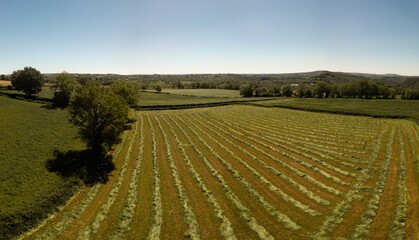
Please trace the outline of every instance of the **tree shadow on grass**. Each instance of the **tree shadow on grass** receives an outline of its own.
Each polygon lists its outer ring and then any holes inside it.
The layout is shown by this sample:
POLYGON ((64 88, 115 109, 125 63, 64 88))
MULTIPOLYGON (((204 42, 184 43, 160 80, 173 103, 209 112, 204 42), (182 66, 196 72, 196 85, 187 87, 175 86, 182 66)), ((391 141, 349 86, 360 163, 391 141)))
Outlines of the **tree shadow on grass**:
POLYGON ((47 160, 46 167, 50 172, 54 172, 64 178, 76 177, 81 180, 87 185, 92 185, 96 183, 103 183, 107 182, 109 178, 109 174, 116 168, 112 160, 112 156, 99 153, 93 151, 89 149, 90 150, 78 151, 71 151, 63 152, 56 150, 54 152, 54 158, 47 160))

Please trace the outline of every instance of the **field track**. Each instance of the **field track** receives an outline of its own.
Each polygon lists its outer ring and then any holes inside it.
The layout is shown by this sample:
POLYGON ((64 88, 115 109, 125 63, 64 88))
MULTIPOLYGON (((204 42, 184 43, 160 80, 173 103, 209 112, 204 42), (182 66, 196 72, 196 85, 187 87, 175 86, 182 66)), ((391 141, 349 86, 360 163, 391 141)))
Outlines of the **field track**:
POLYGON ((136 121, 131 130, 124 133, 122 143, 112 151, 116 168, 107 183, 84 188, 69 201, 67 205, 37 228, 26 234, 21 239, 244 239, 322 239, 333 238, 356 239, 418 239, 419 233, 419 135, 419 127, 411 121, 377 119, 245 106, 228 106, 205 109, 170 111, 149 111, 135 112, 136 121))

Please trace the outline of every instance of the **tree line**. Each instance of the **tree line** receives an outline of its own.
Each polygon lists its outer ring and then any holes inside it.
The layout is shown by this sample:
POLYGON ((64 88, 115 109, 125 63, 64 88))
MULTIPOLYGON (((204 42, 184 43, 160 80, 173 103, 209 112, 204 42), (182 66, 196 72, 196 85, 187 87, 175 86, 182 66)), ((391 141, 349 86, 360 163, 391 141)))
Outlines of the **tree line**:
POLYGON ((259 84, 244 84, 240 86, 240 95, 244 97, 274 97, 278 96, 285 97, 314 98, 348 98, 371 99, 373 98, 378 99, 395 99, 397 95, 401 95, 401 99, 408 99, 415 100, 419 99, 419 90, 407 89, 391 87, 387 86, 383 83, 370 80, 360 80, 354 83, 349 83, 333 84, 322 81, 319 82, 313 86, 298 86, 284 85, 280 87, 276 86, 270 88, 257 86, 259 84))

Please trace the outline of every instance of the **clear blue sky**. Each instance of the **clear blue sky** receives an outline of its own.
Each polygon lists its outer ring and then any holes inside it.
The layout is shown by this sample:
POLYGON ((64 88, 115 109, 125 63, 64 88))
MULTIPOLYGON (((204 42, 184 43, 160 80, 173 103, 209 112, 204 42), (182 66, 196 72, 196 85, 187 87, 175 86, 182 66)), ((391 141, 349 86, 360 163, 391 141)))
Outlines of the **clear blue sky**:
POLYGON ((1 0, 0 5, 0 73, 8 73, 26 66, 32 66, 44 73, 67 71, 73 73, 117 73, 121 74, 188 73, 277 73, 322 70, 375 73, 393 73, 405 75, 419 75, 419 0, 413 0, 209 0, 17 0, 1 0))

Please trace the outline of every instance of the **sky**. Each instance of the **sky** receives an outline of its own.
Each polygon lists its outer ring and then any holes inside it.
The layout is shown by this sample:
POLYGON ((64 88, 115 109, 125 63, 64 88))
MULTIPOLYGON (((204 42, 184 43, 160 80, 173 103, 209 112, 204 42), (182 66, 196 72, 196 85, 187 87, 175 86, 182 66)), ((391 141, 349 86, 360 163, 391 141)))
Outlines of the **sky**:
POLYGON ((55 73, 65 71, 72 73, 160 74, 213 73, 285 73, 321 70, 386 74, 419 75, 419 0, 208 0, 9 0, 0 0, 0 74, 9 74, 30 65, 43 73, 55 73))

